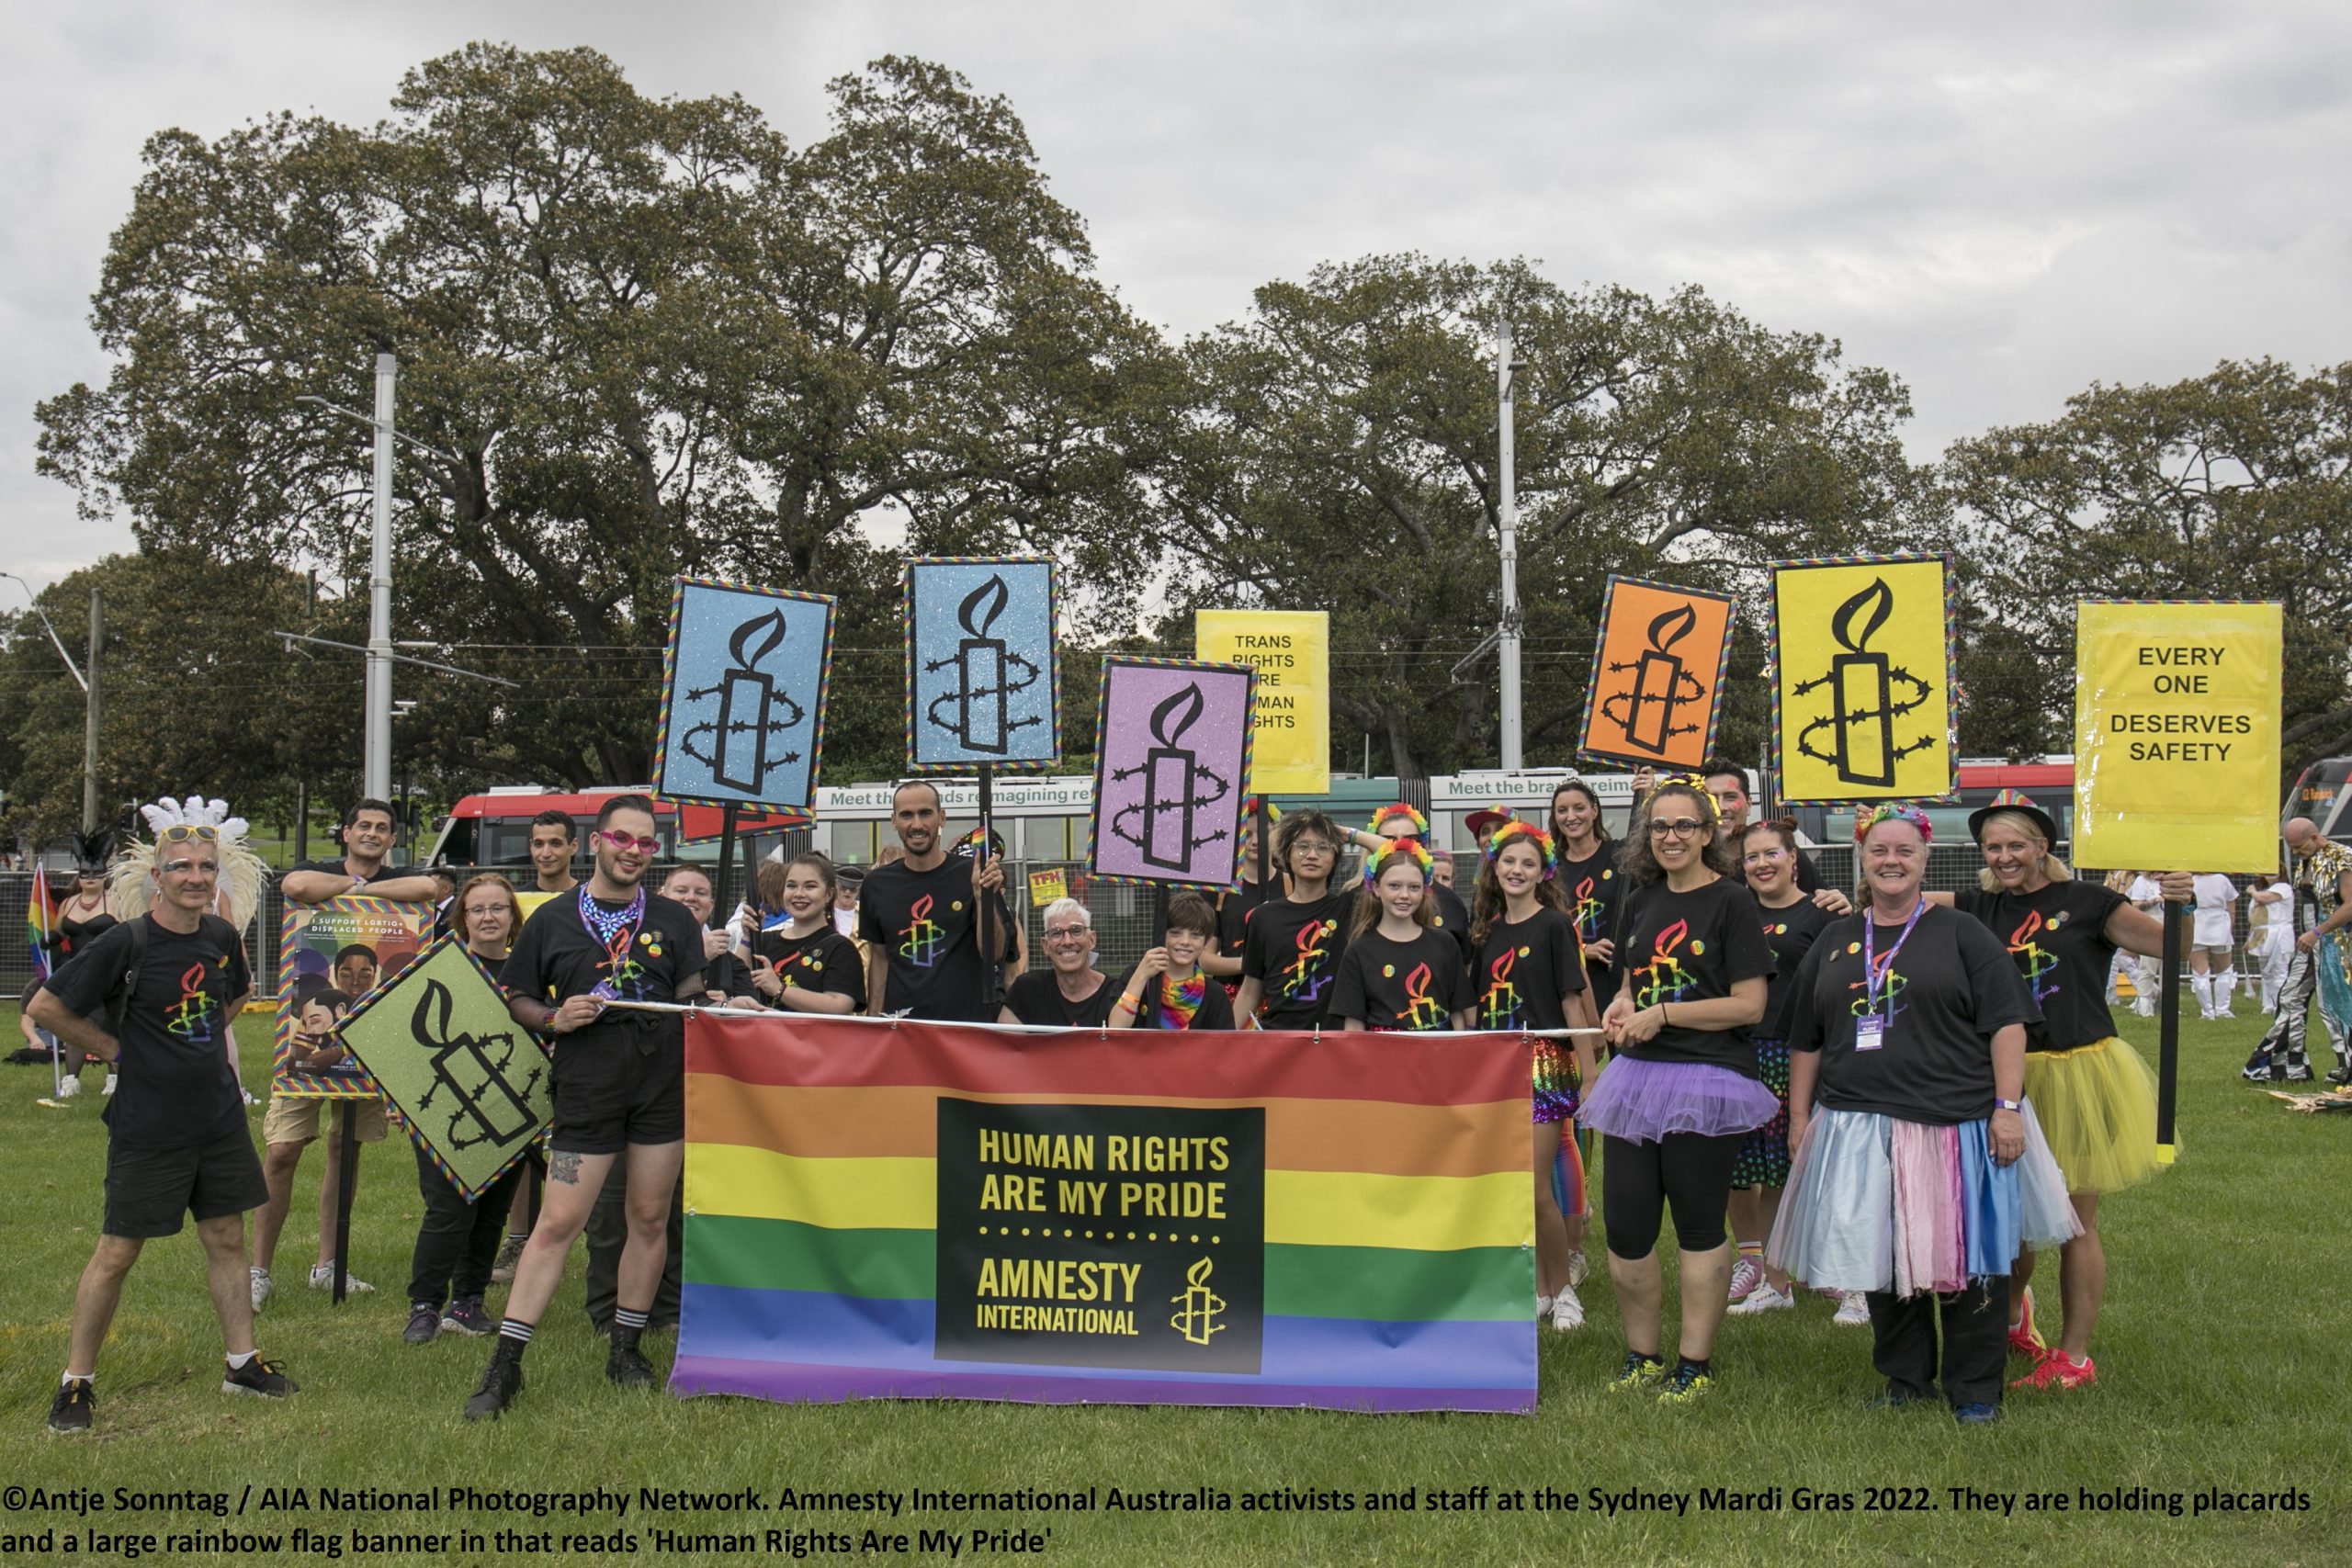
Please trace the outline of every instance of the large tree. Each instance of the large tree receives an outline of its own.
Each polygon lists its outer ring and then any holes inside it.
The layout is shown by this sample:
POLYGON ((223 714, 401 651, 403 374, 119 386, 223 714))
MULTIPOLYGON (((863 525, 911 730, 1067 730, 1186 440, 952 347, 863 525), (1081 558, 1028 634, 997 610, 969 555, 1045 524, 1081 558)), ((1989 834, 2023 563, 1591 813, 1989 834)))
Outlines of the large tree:
MULTIPOLYGON (((740 97, 648 100, 601 54, 475 45, 410 73, 383 123, 366 129, 278 114, 209 142, 176 130, 152 138, 130 215, 113 239, 92 319, 118 367, 104 388, 78 386, 40 405, 42 460, 95 513, 126 512, 142 544, 322 566, 356 588, 364 581, 369 477, 366 434, 303 398, 364 405, 376 354, 401 358, 401 427, 425 446, 400 453, 396 549, 399 636, 448 644, 467 665, 528 682, 525 694, 437 683, 433 723, 417 727, 424 762, 568 782, 647 777, 668 579, 686 571, 842 593, 845 645, 896 644, 895 567, 870 545, 868 524, 889 524, 920 550, 1034 547, 1059 553, 1091 589, 1080 608, 1115 622, 1143 577, 1132 541, 1172 373, 1154 337, 1094 281, 1081 222, 1051 197, 1012 109, 936 65, 892 57, 833 84, 831 133, 797 151, 740 97)), ((897 746, 895 707, 851 695, 837 707, 829 750, 859 772, 886 767, 897 746)))
MULTIPOLYGON (((1259 288, 1250 315, 1190 344, 1187 359, 1203 392, 1161 513, 1176 607, 1239 604, 1332 612, 1336 714, 1380 745, 1405 777, 1495 760, 1493 661, 1456 668, 1494 621, 1498 582, 1495 327, 1507 318, 1514 330, 1520 589, 1526 622, 1526 738, 1530 760, 1565 758, 1573 748, 1605 575, 1636 573, 1753 592, 1768 559, 1942 542, 1939 498, 1899 448, 1907 394, 1887 373, 1843 366, 1837 344, 1815 334, 1771 332, 1690 288, 1659 300, 1623 288, 1560 289, 1521 262, 1481 266, 1377 255, 1259 288)), ((1741 682, 1725 737, 1746 755, 1759 742, 1763 706, 1752 680, 1741 682)), ((1753 676, 1760 659, 1749 631, 1739 662, 1753 676)))

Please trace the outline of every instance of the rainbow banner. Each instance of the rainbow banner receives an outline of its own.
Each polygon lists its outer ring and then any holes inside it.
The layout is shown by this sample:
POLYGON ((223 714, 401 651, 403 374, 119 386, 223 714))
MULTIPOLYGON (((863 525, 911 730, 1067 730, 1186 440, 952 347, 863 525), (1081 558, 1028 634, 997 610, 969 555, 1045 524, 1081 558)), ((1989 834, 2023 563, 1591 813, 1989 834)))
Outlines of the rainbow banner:
POLYGON ((1532 1412, 1536 1382, 1527 1044, 1514 1033, 1426 1040, 1400 1034, 1009 1034, 969 1026, 694 1014, 687 1021, 684 1305, 672 1390, 815 1402, 865 1397, 1532 1412))
POLYGON ((36 859, 29 892, 28 909, 28 935, 33 979, 45 982, 51 973, 49 944, 51 936, 54 913, 44 864, 36 859))

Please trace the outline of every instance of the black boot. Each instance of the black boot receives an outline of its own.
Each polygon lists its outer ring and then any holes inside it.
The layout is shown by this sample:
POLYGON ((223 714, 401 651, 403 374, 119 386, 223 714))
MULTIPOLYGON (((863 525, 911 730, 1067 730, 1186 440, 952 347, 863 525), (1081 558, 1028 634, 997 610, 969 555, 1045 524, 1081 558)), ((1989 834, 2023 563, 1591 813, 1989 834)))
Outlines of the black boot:
POLYGON ((616 1386, 628 1388, 649 1388, 656 1386, 659 1380, 650 1363, 639 1353, 639 1345, 642 1329, 616 1323, 611 1331, 611 1345, 606 1370, 607 1380, 616 1386))
POLYGON ((525 1387, 521 1362, 524 1342, 502 1336, 476 1391, 463 1408, 466 1420, 496 1419, 525 1387))

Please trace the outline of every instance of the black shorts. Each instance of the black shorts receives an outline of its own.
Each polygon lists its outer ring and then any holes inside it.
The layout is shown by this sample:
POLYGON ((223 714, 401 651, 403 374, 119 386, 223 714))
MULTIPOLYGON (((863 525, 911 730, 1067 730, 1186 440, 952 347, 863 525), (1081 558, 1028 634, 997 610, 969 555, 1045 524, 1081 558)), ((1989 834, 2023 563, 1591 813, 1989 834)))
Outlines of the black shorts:
POLYGON ((105 1177, 104 1235, 141 1239, 172 1235, 181 1231, 184 1216, 191 1215, 199 1223, 259 1208, 266 1201, 267 1191, 250 1131, 242 1118, 210 1142, 179 1147, 146 1148, 109 1141, 105 1177))
POLYGON ((619 1154, 627 1145, 658 1145, 681 1141, 684 1136, 684 1032, 680 1030, 643 1039, 621 1039, 573 1045, 559 1038, 554 1054, 550 1150, 587 1155, 619 1154))

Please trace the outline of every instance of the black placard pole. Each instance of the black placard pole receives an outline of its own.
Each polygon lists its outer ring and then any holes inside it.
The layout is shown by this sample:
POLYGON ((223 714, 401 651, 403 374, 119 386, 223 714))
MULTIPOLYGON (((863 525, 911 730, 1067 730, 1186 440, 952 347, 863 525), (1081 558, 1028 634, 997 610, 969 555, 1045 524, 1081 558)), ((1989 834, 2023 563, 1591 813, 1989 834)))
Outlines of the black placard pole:
MULTIPOLYGON (((984 888, 976 888, 979 949, 982 1016, 987 1022, 995 1021, 1000 968, 993 930, 994 900, 984 888)), ((980 832, 975 852, 975 870, 985 864, 993 840, 992 819, 993 764, 985 761, 978 764, 978 810, 980 832)))
MULTIPOLYGON (((733 872, 733 856, 737 835, 739 806, 730 802, 723 807, 721 840, 710 919, 713 929, 724 929, 733 910, 723 902, 728 882, 733 872)), ((746 897, 750 890, 747 884, 746 897)))
POLYGON ((334 1253, 331 1299, 332 1304, 342 1304, 346 1295, 352 1206, 358 1165, 358 1150, 356 1131, 356 1100, 346 1099, 340 1101, 337 1117, 341 1142, 338 1157, 339 1180, 334 1225, 334 1253))
POLYGON ((2181 927, 2177 907, 2168 898, 2159 904, 2163 932, 2159 1017, 2159 1054, 2156 1115, 2157 1156, 2160 1163, 2171 1163, 2174 1152, 2174 1133, 2177 1072, 2181 946, 2181 927))

